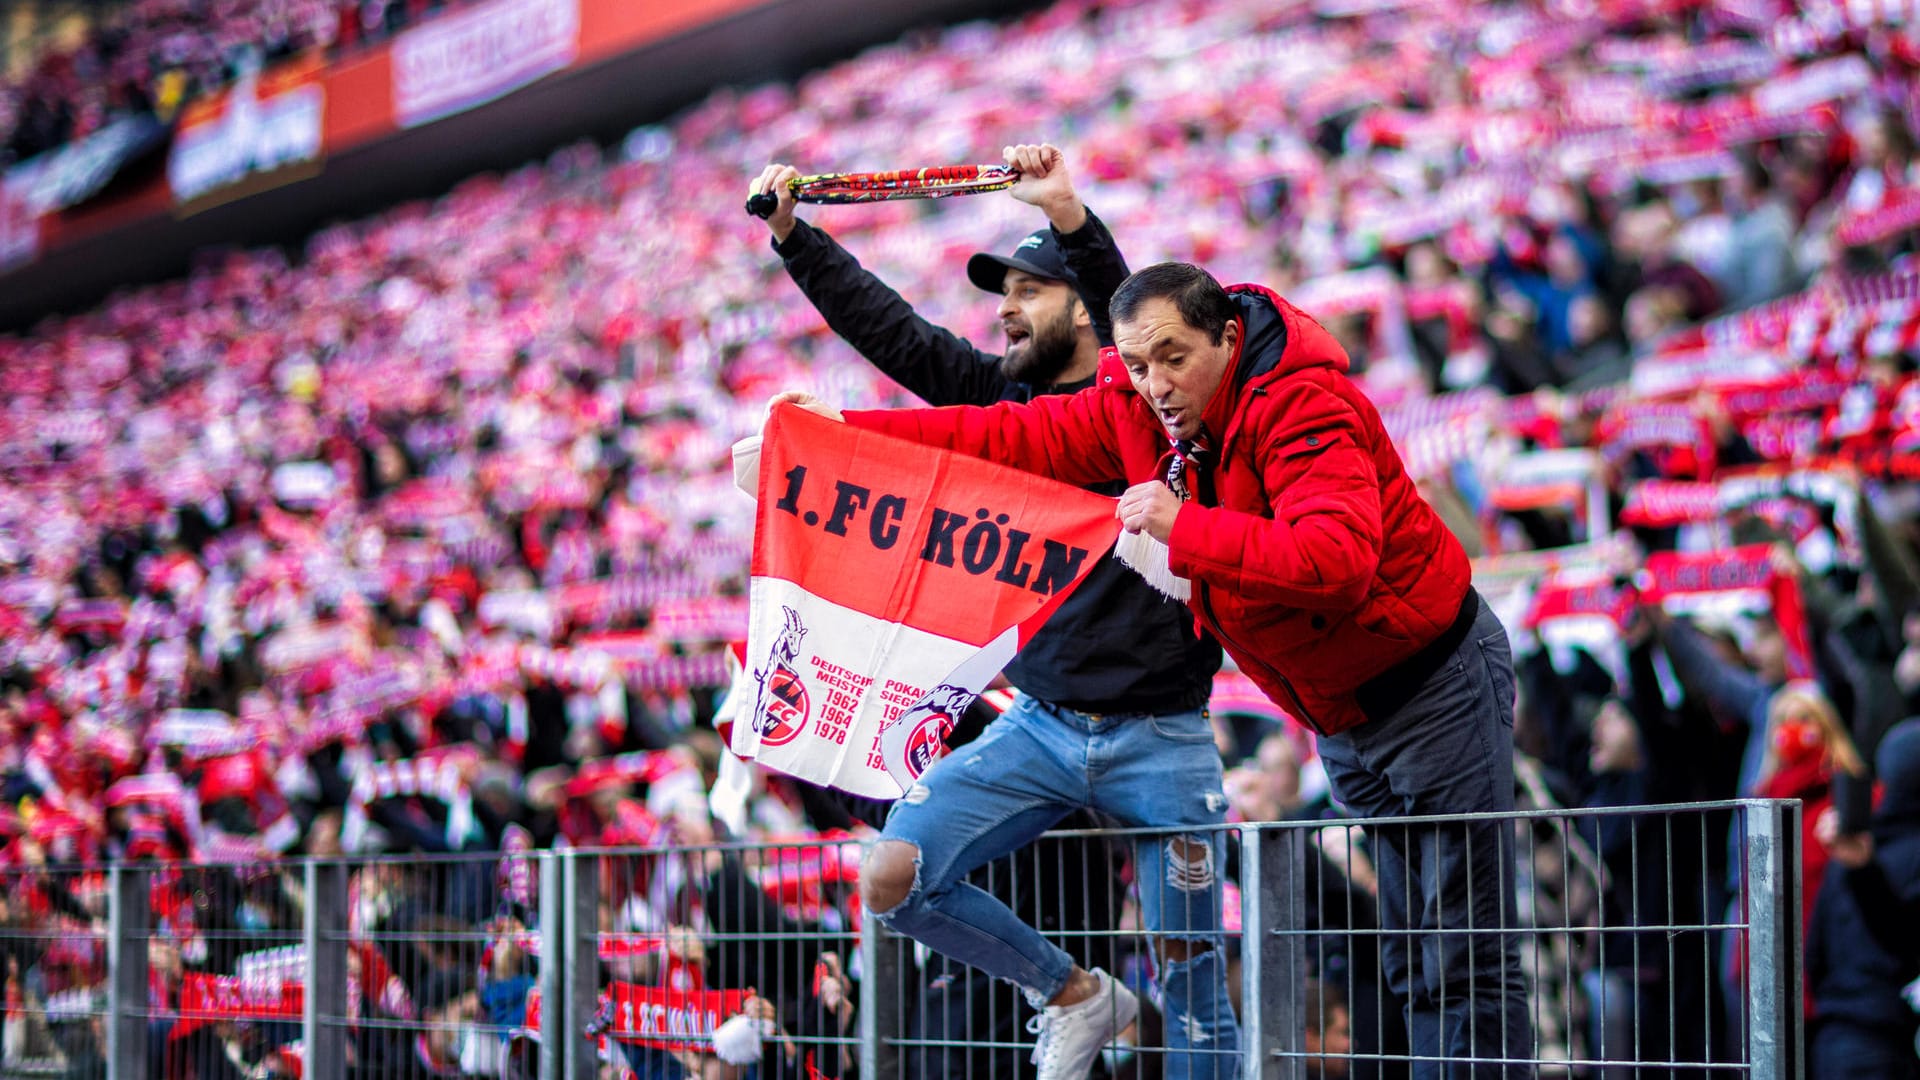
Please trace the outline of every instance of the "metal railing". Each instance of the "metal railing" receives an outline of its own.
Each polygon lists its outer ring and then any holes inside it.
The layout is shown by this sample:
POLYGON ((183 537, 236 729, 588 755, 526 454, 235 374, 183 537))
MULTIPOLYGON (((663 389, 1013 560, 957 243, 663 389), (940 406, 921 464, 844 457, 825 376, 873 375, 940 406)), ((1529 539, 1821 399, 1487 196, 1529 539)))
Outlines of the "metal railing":
MULTIPOLYGON (((887 932, 857 904, 858 839, 835 837, 790 843, 258 863, 29 868, 0 873, 1 1077, 215 1078, 489 1076, 549 1080, 636 1076, 891 1078, 1032 1076, 1031 1006, 1017 990, 887 932)), ((1141 889, 1180 884, 1132 878, 1137 845, 1196 839, 1111 830, 1057 833, 979 870, 968 881, 1002 900, 1087 968, 1099 967, 1140 992, 1141 1015, 1094 1064, 1095 1077, 1153 1078, 1177 1071, 1265 1080, 1423 1074, 1570 1077, 1705 1076, 1798 1077, 1802 1074, 1799 803, 1753 801, 1376 821, 1309 821, 1230 826, 1219 839, 1226 900, 1217 934, 1210 935, 1240 1026, 1240 1051, 1167 1052, 1167 1028, 1191 1014, 1190 1004, 1154 995, 1164 939, 1144 925, 1141 889), (1510 879, 1460 882, 1461 893, 1426 897, 1378 865, 1386 848, 1441 858, 1450 844, 1510 844, 1510 879), (1476 1025, 1473 1017, 1523 1004, 1527 1030, 1476 1025), (1499 893, 1494 922, 1467 918, 1473 891, 1499 893)))
POLYGON ((84 1076, 104 1066, 105 1041, 111 1014, 107 980, 110 968, 108 875, 97 869, 58 868, 31 872, 11 869, 0 873, 0 979, 4 980, 5 1023, 0 1023, 0 1077, 84 1076))
MULTIPOLYGON (((1266 1005, 1248 1013, 1262 1057, 1247 1064, 1247 1076, 1405 1075, 1423 1062, 1472 1067, 1445 1075, 1632 1077, 1658 1075, 1793 1077, 1802 1076, 1799 803, 1741 801, 1670 807, 1635 807, 1258 826, 1243 830, 1247 938, 1265 942, 1245 955, 1245 995, 1266 1005), (1512 889, 1514 903, 1495 926, 1469 926, 1456 905, 1436 904, 1422 926, 1384 925, 1379 882, 1370 887, 1362 834, 1431 854, 1451 843, 1466 845, 1489 820, 1507 825, 1514 880, 1464 882, 1464 891, 1512 889), (1524 995, 1528 1040, 1518 1047, 1474 1044, 1473 1012, 1504 991, 1524 995), (1467 1040, 1432 1038, 1425 1044, 1399 1020, 1424 1004, 1443 1032, 1466 1027, 1467 1040), (1346 1060, 1331 1068, 1324 1033, 1346 1027, 1346 1060)), ((1408 893, 1401 905, 1418 913, 1422 898, 1408 893)))

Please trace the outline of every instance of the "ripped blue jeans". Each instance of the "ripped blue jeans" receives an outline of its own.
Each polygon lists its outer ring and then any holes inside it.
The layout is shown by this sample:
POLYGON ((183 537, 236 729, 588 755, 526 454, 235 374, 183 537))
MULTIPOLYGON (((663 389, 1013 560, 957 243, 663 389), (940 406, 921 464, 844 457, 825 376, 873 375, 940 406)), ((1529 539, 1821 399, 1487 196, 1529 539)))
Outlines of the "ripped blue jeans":
POLYGON ((1221 764, 1206 713, 1094 715, 1061 708, 1023 696, 976 740, 935 764, 892 808, 881 839, 905 841, 919 848, 918 873, 906 901, 878 916, 890 928, 957 960, 1019 985, 1037 1005, 1063 990, 1073 967, 1072 958, 987 892, 963 881, 972 870, 1028 844, 1077 806, 1091 808, 1117 818, 1125 827, 1171 831, 1136 837, 1134 868, 1147 930, 1209 947, 1178 961, 1155 958, 1160 1004, 1167 1021, 1166 1078, 1230 1078, 1239 1074, 1239 1032, 1227 994, 1225 945, 1221 924, 1225 808, 1221 764))

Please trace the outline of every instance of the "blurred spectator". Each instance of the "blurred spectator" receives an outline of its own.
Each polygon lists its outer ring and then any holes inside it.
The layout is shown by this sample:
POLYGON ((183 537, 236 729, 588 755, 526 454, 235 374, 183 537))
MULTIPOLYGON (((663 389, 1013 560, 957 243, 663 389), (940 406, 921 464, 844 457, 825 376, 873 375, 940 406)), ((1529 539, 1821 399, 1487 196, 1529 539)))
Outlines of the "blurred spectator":
POLYGON ((1840 202, 1847 211, 1860 212, 1879 208, 1896 192, 1920 184, 1920 175, 1915 172, 1916 156, 1914 135, 1906 119, 1890 109, 1873 109, 1861 114, 1851 128, 1853 143, 1852 169, 1839 185, 1840 202))
POLYGON ((1241 820, 1252 822, 1288 821, 1306 804, 1302 796, 1302 748, 1288 731, 1273 731, 1258 742, 1253 760, 1228 771, 1225 785, 1230 804, 1241 820))
POLYGON ((1306 1075, 1314 1080, 1348 1077, 1353 1060, 1346 1056, 1353 1052, 1349 1015, 1343 995, 1338 989, 1308 980, 1302 991, 1306 1025, 1303 1051, 1306 1056, 1306 1075))
POLYGON ((1728 183, 1725 195, 1729 217, 1728 256, 1722 282, 1729 309, 1742 309, 1770 300, 1787 293, 1796 282, 1793 246, 1796 229, 1795 216, 1789 203, 1776 192, 1771 169, 1756 157, 1747 156, 1728 183))
POLYGON ((1818 1008, 1810 1033, 1812 1074, 1822 1077, 1896 1078, 1920 1075, 1914 1052, 1916 1011, 1907 994, 1920 971, 1920 946, 1913 934, 1920 909, 1920 719, 1897 724, 1881 743, 1876 766, 1885 788, 1868 833, 1841 834, 1837 813, 1825 813, 1817 824, 1819 839, 1832 858, 1813 915, 1807 950, 1808 974, 1818 1008))
POLYGON ((1502 243, 1489 269, 1496 287, 1508 286, 1527 302, 1526 310, 1534 327, 1534 349, 1551 356, 1568 352, 1574 343, 1572 309, 1577 300, 1592 295, 1594 288, 1594 269, 1579 239, 1571 229, 1562 228, 1543 233, 1518 233, 1502 243))

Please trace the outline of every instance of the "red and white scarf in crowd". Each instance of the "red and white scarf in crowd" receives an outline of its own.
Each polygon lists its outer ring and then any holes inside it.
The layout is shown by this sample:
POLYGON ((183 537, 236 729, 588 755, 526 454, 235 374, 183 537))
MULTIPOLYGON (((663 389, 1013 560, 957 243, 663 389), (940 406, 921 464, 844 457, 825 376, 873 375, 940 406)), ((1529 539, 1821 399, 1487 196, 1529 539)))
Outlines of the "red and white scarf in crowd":
POLYGON ((1599 456, 1587 448, 1528 452, 1511 456, 1498 471, 1496 480, 1487 489, 1488 501, 1493 508, 1506 513, 1550 507, 1566 508, 1579 517, 1595 505, 1602 506, 1603 478, 1599 456))
MULTIPOLYGON (((682 958, 680 946, 689 939, 685 933, 677 936, 661 933, 599 933, 594 950, 599 960, 613 962, 660 959, 665 963, 663 979, 670 988, 686 990, 700 990, 704 984, 704 974, 700 967, 682 958)), ((529 957, 540 958, 544 947, 539 932, 523 931, 501 939, 529 957)), ((496 943, 489 943, 482 956, 482 964, 491 964, 496 943)))
POLYGON ((1620 517, 1622 525, 1636 527, 1665 528, 1714 520, 1720 513, 1722 503, 1719 486, 1711 482, 1652 479, 1636 483, 1628 492, 1620 517))
MULTIPOLYGON (((418 673, 403 667, 383 663, 371 671, 342 677, 315 708, 312 718, 300 735, 299 746, 306 753, 332 742, 357 743, 370 723, 391 710, 403 708, 421 700, 426 688, 418 673)), ((386 659, 385 654, 375 654, 379 662, 386 659)))
POLYGON ((298 1021, 304 1012, 304 983, 298 975, 291 979, 264 978, 189 972, 184 975, 180 991, 178 1018, 169 1033, 169 1040, 180 1039, 209 1024, 235 1020, 265 1020, 298 1021))
POLYGON ((176 830, 197 854, 202 841, 202 829, 197 797, 186 789, 178 777, 170 772, 151 772, 121 779, 108 788, 105 795, 105 804, 109 809, 124 808, 137 825, 150 827, 156 825, 176 830))
POLYGON ((804 921, 817 921, 829 898, 825 886, 839 885, 850 889, 857 884, 861 851, 856 839, 849 832, 829 831, 815 837, 820 842, 776 848, 759 869, 756 879, 761 888, 804 921))
MULTIPOLYGON (((233 975, 187 972, 181 984, 178 1002, 179 1019, 168 1038, 179 1039, 208 1024, 231 1020, 298 1020, 302 1013, 308 961, 304 944, 254 951, 238 957, 233 975)), ((358 961, 359 974, 347 984, 347 1016, 356 1020, 363 1016, 366 1001, 372 1000, 379 1015, 410 1019, 414 1013, 404 984, 392 972, 378 948, 366 940, 349 943, 358 961)))
POLYGON ((1596 432, 1602 454, 1611 461, 1636 453, 1646 454, 1659 465, 1662 475, 1710 476, 1714 468, 1716 452, 1710 429, 1688 402, 1621 402, 1604 413, 1596 432))
POLYGON ((1773 569, 1770 545, 1758 544, 1709 552, 1660 552, 1650 555, 1637 583, 1642 600, 1659 604, 1670 613, 1720 617, 1769 616, 1777 625, 1787 644, 1788 671, 1791 678, 1814 678, 1811 641, 1804 605, 1796 579, 1773 569))
POLYGON ((1851 543, 1856 533, 1853 481, 1830 467, 1791 470, 1769 467, 1727 473, 1712 483, 1655 479, 1639 482, 1628 491, 1620 522, 1628 526, 1663 528, 1714 521, 1737 510, 1751 513, 1787 531, 1796 540, 1804 539, 1807 515, 1793 509, 1792 503, 1823 507, 1832 513, 1841 538, 1851 543))
MULTIPOLYGON (((588 1036, 596 1039, 604 1053, 608 1039, 631 1045, 671 1050, 711 1051, 713 1033, 725 1020, 740 1013, 751 991, 733 990, 685 990, 615 981, 600 994, 596 1016, 586 1026, 588 1036)), ((529 992, 522 1029, 538 1032, 542 1015, 541 995, 537 986, 529 992)))
POLYGON ((1784 353, 1765 349, 1745 349, 1705 346, 1685 351, 1665 351, 1636 360, 1630 378, 1631 391, 1640 398, 1655 399, 1680 394, 1691 394, 1704 387, 1725 393, 1746 389, 1777 386, 1791 378, 1794 364, 1784 353))
MULTIPOLYGON (((943 738, 967 707, 1112 546, 1118 532, 1111 499, 987 462, 847 427, 796 407, 776 408, 764 428, 754 483, 758 498, 746 662, 726 707, 732 752, 786 773, 868 797, 891 798, 903 793, 944 750, 943 738)), ((744 485, 751 476, 743 454, 735 468, 744 485)))
POLYGON ((563 620, 582 625, 602 625, 611 621, 647 612, 664 600, 712 595, 714 582, 711 577, 692 573, 625 575, 566 585, 557 590, 554 612, 563 620))
POLYGON ((379 800, 403 797, 435 798, 447 807, 445 834, 449 846, 456 850, 462 846, 475 825, 470 789, 462 776, 463 754, 450 752, 424 754, 416 758, 374 764, 360 773, 354 782, 342 826, 342 845, 348 851, 358 851, 367 836, 369 804, 379 800))
POLYGON ((146 742, 149 749, 160 747, 178 747, 188 759, 203 760, 244 752, 256 746, 256 739, 229 715, 216 710, 176 708, 169 711, 147 730, 146 742))
MULTIPOLYGON (((1536 588, 1525 618, 1525 626, 1534 632, 1553 658, 1574 647, 1587 652, 1618 679, 1624 677, 1626 666, 1621 633, 1633 603, 1631 590, 1621 588, 1612 578, 1588 571, 1556 572, 1536 588)), ((1567 667, 1556 658, 1556 667, 1567 667)))
POLYGON ((1920 188, 1896 188, 1888 192, 1877 207, 1848 214, 1837 226, 1836 240, 1841 247, 1866 246, 1920 228, 1920 188))

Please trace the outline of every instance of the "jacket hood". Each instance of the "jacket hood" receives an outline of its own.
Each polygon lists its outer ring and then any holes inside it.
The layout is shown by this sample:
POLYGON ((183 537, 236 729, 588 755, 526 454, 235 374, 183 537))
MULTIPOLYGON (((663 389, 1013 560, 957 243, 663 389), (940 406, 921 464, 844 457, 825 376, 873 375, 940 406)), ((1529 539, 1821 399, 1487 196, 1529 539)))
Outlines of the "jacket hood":
POLYGON ((1240 311, 1244 335, 1235 375, 1235 386, 1244 386, 1267 377, 1282 377, 1308 368, 1327 367, 1345 374, 1350 369, 1349 359, 1335 338, 1312 318, 1264 286, 1241 284, 1227 288, 1240 311))
POLYGON ((1246 398, 1244 391, 1250 386, 1272 382, 1309 368, 1326 367, 1344 373, 1350 368, 1348 358, 1336 340, 1316 322, 1264 286, 1242 284, 1227 288, 1238 309, 1242 333, 1230 386, 1224 383, 1204 410, 1205 428, 1219 439, 1231 428, 1234 415, 1246 398))

